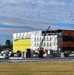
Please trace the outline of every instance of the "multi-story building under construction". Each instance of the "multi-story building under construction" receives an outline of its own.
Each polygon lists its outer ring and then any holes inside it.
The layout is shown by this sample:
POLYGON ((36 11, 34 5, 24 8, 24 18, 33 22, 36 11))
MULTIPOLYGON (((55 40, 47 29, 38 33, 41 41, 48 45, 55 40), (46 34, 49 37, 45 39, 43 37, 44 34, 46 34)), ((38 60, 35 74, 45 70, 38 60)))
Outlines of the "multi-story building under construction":
POLYGON ((51 30, 47 31, 34 31, 21 33, 14 33, 13 36, 13 51, 16 52, 18 50, 23 51, 28 48, 30 48, 32 50, 37 50, 39 48, 40 44, 40 43, 42 40, 44 36, 45 32, 46 32, 46 35, 44 39, 42 44, 42 48, 46 50, 58 51, 58 50, 62 51, 69 50, 73 51, 74 49, 74 30, 51 30))

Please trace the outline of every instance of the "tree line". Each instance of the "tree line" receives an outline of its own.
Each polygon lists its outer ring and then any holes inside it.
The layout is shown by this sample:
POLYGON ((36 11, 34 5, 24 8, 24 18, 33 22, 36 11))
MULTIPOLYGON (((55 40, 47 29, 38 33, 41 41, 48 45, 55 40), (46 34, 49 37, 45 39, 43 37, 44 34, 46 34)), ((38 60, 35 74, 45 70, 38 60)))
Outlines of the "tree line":
POLYGON ((5 41, 5 45, 0 44, 0 52, 6 49, 10 49, 8 50, 12 51, 13 45, 13 43, 9 40, 8 39, 5 41))

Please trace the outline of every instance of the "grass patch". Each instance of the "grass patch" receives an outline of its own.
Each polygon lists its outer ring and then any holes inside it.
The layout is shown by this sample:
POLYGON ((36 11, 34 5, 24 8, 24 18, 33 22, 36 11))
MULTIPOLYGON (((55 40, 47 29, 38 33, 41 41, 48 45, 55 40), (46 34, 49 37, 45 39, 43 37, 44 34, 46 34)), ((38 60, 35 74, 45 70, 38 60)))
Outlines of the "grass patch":
POLYGON ((13 63, 0 63, 0 75, 74 75, 74 61, 47 61, 45 62, 27 62, 13 63))

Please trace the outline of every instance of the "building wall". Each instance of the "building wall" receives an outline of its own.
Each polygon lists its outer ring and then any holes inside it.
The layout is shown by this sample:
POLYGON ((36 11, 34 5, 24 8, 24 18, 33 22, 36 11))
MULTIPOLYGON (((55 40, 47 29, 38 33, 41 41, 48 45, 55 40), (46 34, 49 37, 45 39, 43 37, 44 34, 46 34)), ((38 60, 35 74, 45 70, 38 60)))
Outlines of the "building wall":
POLYGON ((13 36, 13 51, 16 52, 17 52, 17 50, 23 51, 27 48, 31 48, 31 37, 38 35, 40 36, 41 35, 41 31, 30 31, 32 32, 28 32, 18 33, 14 33, 13 36))
MULTIPOLYGON (((40 44, 40 43, 42 40, 44 36, 43 36, 41 31, 34 31, 32 32, 18 33, 14 33, 13 36, 13 51, 16 52, 18 50, 23 51, 27 48, 29 48, 33 50, 37 50, 39 48, 40 44), (29 39, 28 40, 28 38, 29 38, 29 39)), ((57 35, 46 35, 44 40, 42 44, 42 48, 48 50, 57 50, 58 48, 57 41, 58 43, 57 39, 57 35)))
MULTIPOLYGON (((48 36, 45 36, 45 38, 42 45, 42 48, 48 50, 57 50, 58 48, 57 41, 58 43, 57 39, 57 35, 52 35, 48 36)), ((42 40, 43 36, 37 36, 39 35, 31 37, 31 49, 36 50, 39 48, 41 40, 42 40)))
MULTIPOLYGON (((64 51, 65 50, 71 50, 69 49, 74 50, 74 31, 72 30, 59 30, 61 31, 55 30, 57 31, 53 30, 52 31, 48 31, 46 36, 45 37, 45 38, 42 45, 43 48, 49 50, 58 50, 59 49, 64 51)), ((33 31, 29 32, 19 33, 14 33, 13 36, 13 49, 15 53, 18 49, 19 50, 23 51, 27 48, 31 48, 33 50, 37 50, 39 47, 41 41, 43 37, 43 35, 42 31, 33 31)))
POLYGON ((63 49, 62 50, 62 51, 69 50, 74 50, 74 30, 62 30, 61 32, 61 36, 59 37, 60 39, 58 43, 58 46, 63 49))
POLYGON ((30 39, 28 38, 26 39, 22 39, 14 40, 13 43, 13 52, 17 52, 17 50, 24 51, 25 51, 26 48, 30 48, 31 47, 30 43, 30 39))

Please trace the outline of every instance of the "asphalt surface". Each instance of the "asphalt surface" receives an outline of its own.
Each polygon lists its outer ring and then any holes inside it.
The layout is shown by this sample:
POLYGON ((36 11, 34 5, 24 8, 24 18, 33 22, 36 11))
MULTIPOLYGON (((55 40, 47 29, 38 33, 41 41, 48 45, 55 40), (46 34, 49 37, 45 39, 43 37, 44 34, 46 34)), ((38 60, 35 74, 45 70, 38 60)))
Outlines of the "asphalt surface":
POLYGON ((27 58, 15 57, 17 58, 13 57, 15 58, 12 57, 8 59, 0 59, 1 64, 2 63, 9 62, 34 62, 47 61, 74 61, 74 57, 70 57, 62 58, 58 57, 52 58, 27 58))

